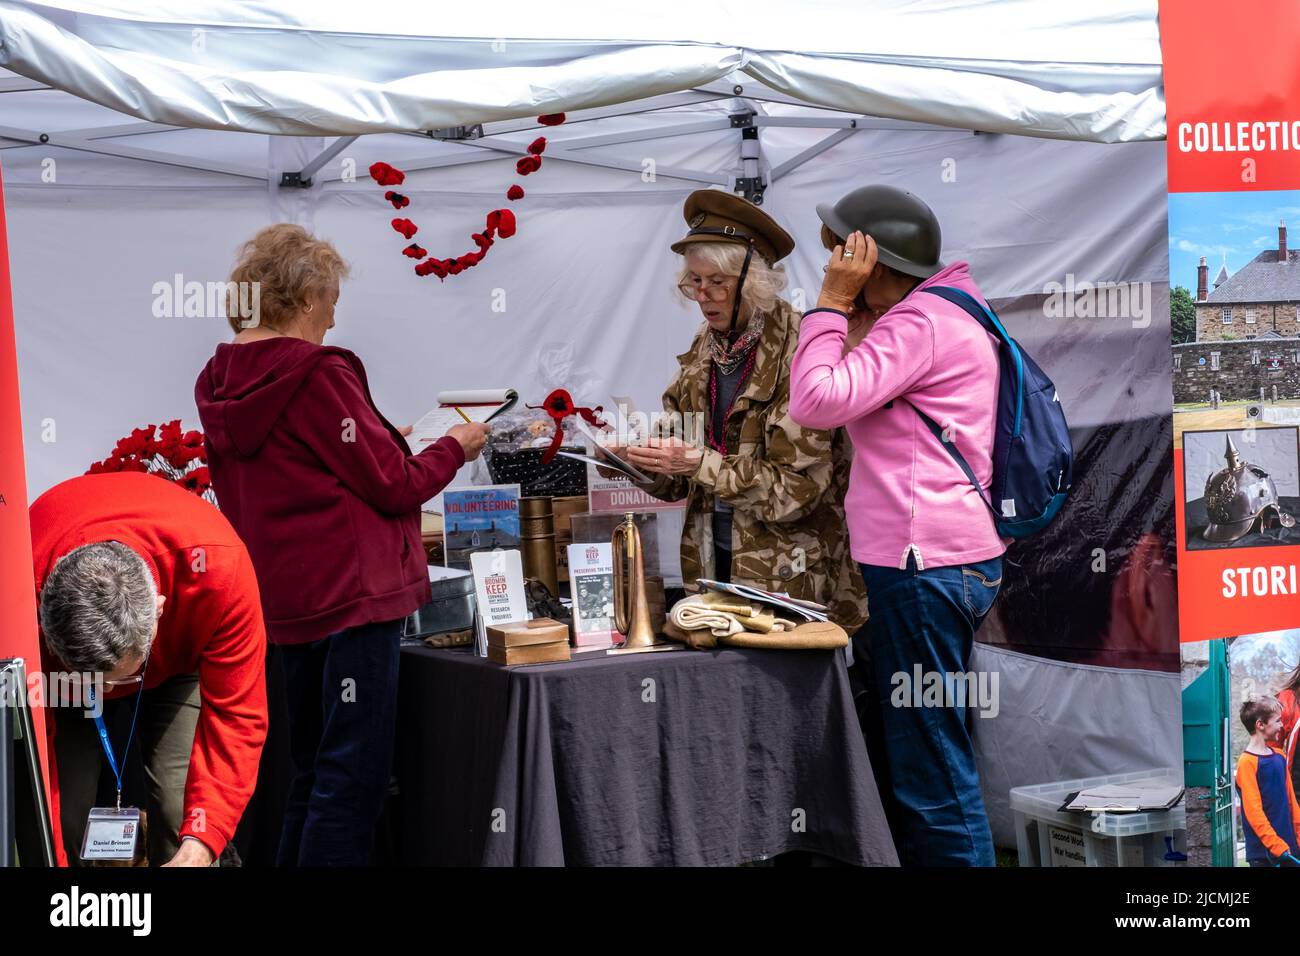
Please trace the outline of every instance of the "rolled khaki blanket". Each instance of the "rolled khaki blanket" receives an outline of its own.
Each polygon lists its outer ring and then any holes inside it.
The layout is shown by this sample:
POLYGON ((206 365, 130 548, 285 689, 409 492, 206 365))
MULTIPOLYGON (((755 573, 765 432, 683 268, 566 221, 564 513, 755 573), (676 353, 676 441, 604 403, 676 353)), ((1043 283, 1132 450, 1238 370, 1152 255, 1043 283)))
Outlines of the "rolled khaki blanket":
POLYGON ((718 639, 709 629, 693 630, 684 630, 676 625, 670 617, 665 623, 663 634, 671 639, 686 644, 694 649, 712 649, 717 647, 718 639))
POLYGON ((743 632, 729 635, 719 639, 723 644, 739 647, 799 650, 808 649, 836 649, 845 647, 848 643, 848 635, 842 627, 831 622, 807 622, 787 631, 775 631, 765 634, 743 632))
POLYGON ((665 623, 664 634, 670 638, 682 642, 695 649, 714 649, 720 645, 742 647, 797 650, 814 649, 837 649, 848 645, 848 635, 839 625, 827 622, 810 622, 794 626, 790 630, 755 633, 742 631, 720 637, 708 629, 685 630, 676 625, 671 618, 665 623))
POLYGON ((778 626, 774 613, 756 604, 709 592, 702 595, 692 595, 676 603, 670 613, 670 619, 684 631, 707 629, 717 636, 746 631, 766 633, 778 626))

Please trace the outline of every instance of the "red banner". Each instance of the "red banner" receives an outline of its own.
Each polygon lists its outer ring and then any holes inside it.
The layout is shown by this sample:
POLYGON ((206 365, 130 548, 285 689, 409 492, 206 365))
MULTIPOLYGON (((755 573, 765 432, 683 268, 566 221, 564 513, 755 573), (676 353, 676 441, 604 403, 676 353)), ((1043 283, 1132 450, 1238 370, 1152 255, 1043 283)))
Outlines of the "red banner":
POLYGON ((1187 642, 1277 630, 1300 625, 1300 439, 1300 326, 1295 309, 1300 296, 1300 259, 1288 243, 1286 219, 1297 203, 1300 180, 1300 64, 1293 47, 1300 30, 1300 5, 1290 0, 1260 0, 1234 5, 1215 0, 1162 0, 1159 10, 1167 117, 1171 308, 1176 309, 1172 349, 1180 639, 1187 642))
MULTIPOLYGON (((20 408, 15 337, 3 197, 3 182, 0 176, 0 658, 20 657, 25 659, 30 683, 35 680, 40 663, 35 596, 20 408)), ((47 800, 49 796, 48 777, 49 756, 46 752, 44 694, 29 694, 37 742, 45 771, 47 800)))
POLYGON ((1218 0, 1164 0, 1159 9, 1167 120, 1168 182, 1169 192, 1200 192, 1263 189, 1295 189, 1300 182, 1300 65, 1295 54, 1295 38, 1300 35, 1300 6, 1292 0, 1253 0, 1245 4, 1226 4, 1218 0))

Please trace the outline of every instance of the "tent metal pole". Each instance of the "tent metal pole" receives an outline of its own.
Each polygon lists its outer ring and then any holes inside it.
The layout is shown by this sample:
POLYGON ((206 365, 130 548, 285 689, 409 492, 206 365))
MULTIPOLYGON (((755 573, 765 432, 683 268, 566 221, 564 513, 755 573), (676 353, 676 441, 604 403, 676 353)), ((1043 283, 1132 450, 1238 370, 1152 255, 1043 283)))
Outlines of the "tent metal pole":
POLYGON ((725 117, 717 119, 657 128, 647 128, 631 131, 566 139, 561 143, 564 150, 576 150, 685 135, 731 129, 731 123, 725 117))
POLYGON ((34 146, 48 146, 192 169, 208 171, 266 182, 268 178, 267 171, 237 164, 208 160, 69 136, 59 133, 47 134, 0 125, 0 138, 16 140, 34 146))
MULTIPOLYGON (((165 124, 137 122, 118 125, 94 127, 58 131, 60 137, 70 137, 87 140, 96 140, 179 130, 185 128, 165 124)), ((29 148, 32 144, 23 142, 0 147, 0 149, 29 148)))
POLYGON ((854 134, 858 130, 851 128, 838 130, 830 134, 804 150, 795 156, 773 167, 770 172, 770 182, 775 182, 821 153, 831 148, 854 134))
MULTIPOLYGON (((707 103, 729 98, 729 94, 693 90, 659 95, 612 106, 568 111, 565 125, 570 128, 579 123, 611 117, 630 116, 638 114, 707 103)), ((474 125, 482 131, 476 138, 512 133, 544 129, 533 117, 515 120, 493 121, 474 125)), ((408 135, 430 136, 434 131, 410 131, 408 135)))
MULTIPOLYGON (((624 160, 612 157, 593 157, 580 153, 573 153, 562 147, 548 146, 544 155, 546 159, 572 162, 580 164, 640 173, 645 169, 641 160, 624 160)), ((731 185, 731 179, 729 175, 689 169, 656 165, 656 174, 672 178, 711 184, 731 185)), ((462 145, 516 155, 525 155, 526 146, 513 145, 476 140, 466 141, 462 145)))
POLYGON ((10 694, 8 665, 0 665, 0 868, 15 867, 16 821, 16 779, 14 753, 16 736, 13 718, 14 710, 9 703, 10 694))
POLYGON ((78 129, 58 131, 60 136, 91 140, 182 130, 187 128, 166 124, 139 121, 135 122, 111 126, 89 127, 78 129))
MULTIPOLYGON (((8 708, 15 719, 13 727, 22 741, 28 779, 32 790, 31 795, 43 863, 47 867, 57 866, 50 809, 46 799, 44 780, 37 741, 28 700, 25 662, 23 658, 10 658, 0 662, 0 709, 8 708)), ((10 747, 10 740, 6 738, 2 743, 7 751, 10 747)), ((32 861, 25 861, 25 865, 32 865, 32 861)), ((7 801, 0 799, 0 806, 7 801)))
POLYGON ((22 77, 12 77, 0 79, 0 93, 37 91, 52 90, 52 86, 22 77))
POLYGON ((915 132, 926 131, 967 133, 965 129, 935 125, 914 123, 859 115, 855 117, 838 118, 826 117, 781 117, 761 116, 755 119, 754 125, 771 127, 845 129, 864 130, 887 130, 895 132, 915 132))
MULTIPOLYGON (((485 153, 468 150, 462 150, 460 155, 402 159, 399 162, 401 169, 406 172, 487 162, 499 160, 501 157, 492 153, 485 153)), ((342 177, 342 170, 326 172, 316 179, 321 182, 341 181, 342 177)))
POLYGON ((354 135, 340 137, 313 159, 296 172, 283 172, 279 186, 284 187, 293 186, 303 188, 310 187, 317 172, 357 140, 360 136, 354 135))
POLYGON ((755 121, 759 114, 759 107, 745 98, 737 98, 735 108, 729 118, 730 125, 741 133, 738 145, 740 173, 730 185, 731 189, 756 205, 762 205, 766 184, 762 175, 762 152, 758 129, 755 121))
POLYGON ((735 83, 725 78, 692 88, 695 92, 722 93, 725 89, 727 96, 742 96, 753 101, 821 109, 837 112, 854 114, 858 111, 838 109, 834 107, 823 106, 790 96, 766 90, 757 84, 750 88, 741 83, 735 83))

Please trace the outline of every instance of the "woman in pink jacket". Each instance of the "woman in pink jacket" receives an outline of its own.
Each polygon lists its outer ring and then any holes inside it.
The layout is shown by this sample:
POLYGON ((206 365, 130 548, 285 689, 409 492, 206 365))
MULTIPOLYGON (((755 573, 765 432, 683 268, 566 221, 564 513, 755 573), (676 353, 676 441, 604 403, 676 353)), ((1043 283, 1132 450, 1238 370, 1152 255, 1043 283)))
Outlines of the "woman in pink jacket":
POLYGON ((980 495, 919 415, 918 410, 942 425, 986 488, 990 481, 999 376, 997 342, 960 308, 925 290, 947 285, 983 300, 965 262, 940 263, 941 234, 935 214, 916 196, 888 186, 865 186, 830 204, 819 205, 823 242, 832 252, 816 308, 805 315, 792 368, 790 410, 795 422, 810 428, 846 428, 855 448, 846 507, 852 553, 865 578, 870 616, 860 657, 869 658, 882 715, 890 778, 898 810, 894 836, 903 865, 994 865, 994 854, 967 722, 967 707, 988 711, 989 702, 966 699, 978 682, 963 679, 976 631, 989 611, 1001 585, 1004 544, 980 495), (880 316, 857 345, 844 350, 850 323, 867 321, 873 312, 880 316), (922 691, 936 681, 952 691, 939 706, 929 704, 922 691))

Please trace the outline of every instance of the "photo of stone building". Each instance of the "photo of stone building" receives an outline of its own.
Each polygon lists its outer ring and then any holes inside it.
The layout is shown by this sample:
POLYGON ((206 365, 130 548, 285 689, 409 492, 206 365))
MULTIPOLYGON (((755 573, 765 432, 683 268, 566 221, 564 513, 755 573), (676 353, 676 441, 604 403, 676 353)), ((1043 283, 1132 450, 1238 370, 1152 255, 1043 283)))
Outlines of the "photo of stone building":
POLYGON ((1195 298, 1196 341, 1172 346, 1174 404, 1210 402, 1213 389, 1222 401, 1275 401, 1281 401, 1300 397, 1300 323, 1297 319, 1297 306, 1300 302, 1300 251, 1288 248, 1286 221, 1279 221, 1276 248, 1266 248, 1235 273, 1229 274, 1226 263, 1221 265, 1211 287, 1206 256, 1199 258, 1195 298))

